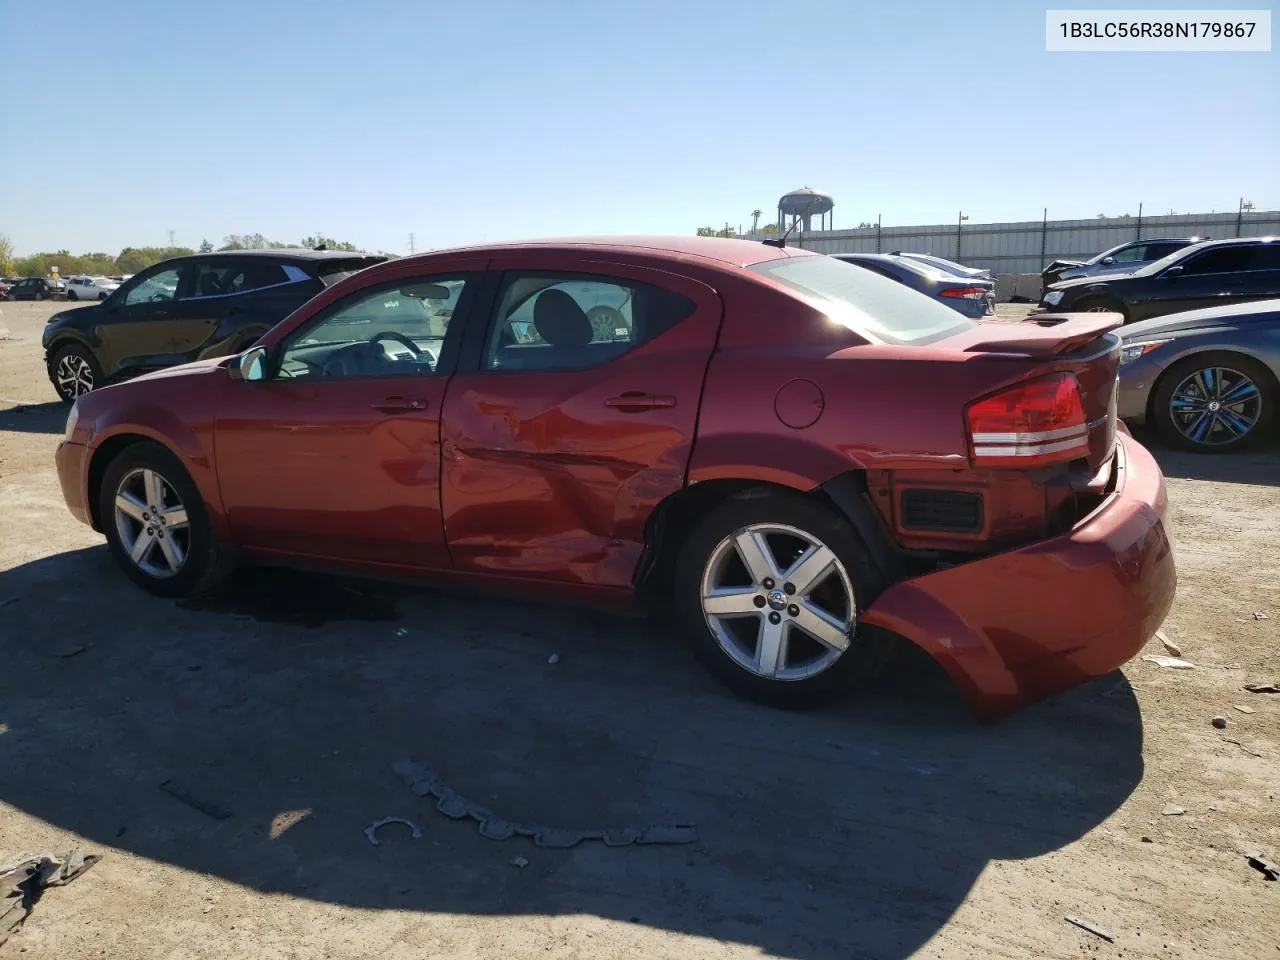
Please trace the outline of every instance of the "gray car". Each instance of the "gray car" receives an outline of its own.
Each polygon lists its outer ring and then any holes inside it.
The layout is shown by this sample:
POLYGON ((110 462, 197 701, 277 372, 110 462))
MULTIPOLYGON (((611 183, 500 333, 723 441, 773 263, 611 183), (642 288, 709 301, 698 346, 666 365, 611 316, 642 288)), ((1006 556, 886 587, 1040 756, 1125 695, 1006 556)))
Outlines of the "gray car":
POLYGON ((995 311, 994 282, 988 279, 962 277, 933 268, 924 263, 896 255, 872 254, 834 254, 833 258, 873 271, 905 285, 956 310, 966 316, 976 319, 994 315, 995 311))
POLYGON ((1118 389, 1118 413, 1121 419, 1137 424, 1150 424, 1162 438, 1174 446, 1204 452, 1225 452, 1270 437, 1280 399, 1280 298, 1164 315, 1121 328, 1122 352, 1118 389))
POLYGON ((1158 238, 1130 241, 1108 249, 1085 261, 1055 260, 1042 271, 1042 295, 1049 285, 1064 280, 1127 273, 1164 258, 1178 250, 1208 238, 1193 237, 1189 238, 1158 238))

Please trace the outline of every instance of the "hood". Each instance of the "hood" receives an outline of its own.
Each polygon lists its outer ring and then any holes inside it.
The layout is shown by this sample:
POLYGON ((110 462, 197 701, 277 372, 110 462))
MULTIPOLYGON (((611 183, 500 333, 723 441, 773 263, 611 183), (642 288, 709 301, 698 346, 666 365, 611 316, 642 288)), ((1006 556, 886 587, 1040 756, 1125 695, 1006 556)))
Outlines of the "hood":
POLYGON ((1183 312, 1161 316, 1127 325, 1119 332, 1125 342, 1144 340, 1189 331, 1216 327, 1260 323, 1280 324, 1280 299, 1255 301, 1183 312))
POLYGON ((1048 286, 1048 290, 1066 290, 1128 278, 1132 273, 1110 273, 1098 276, 1094 275, 1081 276, 1060 280, 1048 286))
POLYGON ((193 362, 181 365, 158 370, 132 378, 121 385, 141 383, 179 377, 201 376, 217 372, 220 367, 225 367, 232 358, 228 357, 218 357, 193 362))

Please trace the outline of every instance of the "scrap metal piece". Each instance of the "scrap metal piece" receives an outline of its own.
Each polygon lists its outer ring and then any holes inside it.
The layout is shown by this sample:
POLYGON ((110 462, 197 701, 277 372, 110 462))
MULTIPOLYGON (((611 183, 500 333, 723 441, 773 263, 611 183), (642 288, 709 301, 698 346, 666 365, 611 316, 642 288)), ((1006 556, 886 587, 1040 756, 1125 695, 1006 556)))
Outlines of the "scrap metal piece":
POLYGON ((1153 663, 1160 667, 1174 669, 1195 669, 1195 665, 1188 661, 1176 657, 1160 655, 1144 655, 1141 660, 1153 663))
POLYGON ((396 816, 388 816, 374 822, 365 829, 364 833, 371 845, 380 846, 381 844, 376 835, 377 831, 384 826, 395 823, 404 824, 410 828, 412 838, 416 840, 422 838, 423 834, 419 826, 407 819, 396 816))
POLYGON ((1280 685, 1273 683, 1254 683, 1250 684, 1246 684, 1244 688, 1247 692, 1270 694, 1280 693, 1280 685))
POLYGON ((585 840, 603 841, 607 846, 621 846, 635 843, 652 844, 683 844, 697 841, 696 824, 654 824, 638 827, 599 829, 573 829, 505 820, 483 805, 470 800, 448 786, 431 767, 405 759, 392 764, 392 769, 417 796, 435 796, 437 810, 450 818, 459 820, 469 818, 478 822, 481 835, 489 839, 504 840, 516 835, 532 838, 537 846, 552 848, 570 848, 585 840))
POLYGON ((213 819, 220 820, 228 819, 233 815, 230 811, 214 803, 196 798, 171 780, 166 780, 159 785, 160 789, 181 802, 213 819))
POLYGON ((1111 943, 1115 942, 1114 936, 1092 923, 1081 919, 1077 917, 1068 915, 1066 921, 1111 943))
POLYGON ((1268 881, 1280 881, 1280 867, 1274 863, 1267 860, 1260 851, 1253 851, 1246 854, 1249 865, 1262 872, 1268 881))
POLYGON ((10 934, 22 925, 45 889, 66 885, 76 879, 101 859, 99 855, 86 855, 78 848, 63 856, 47 854, 0 866, 0 947, 6 942, 10 934))

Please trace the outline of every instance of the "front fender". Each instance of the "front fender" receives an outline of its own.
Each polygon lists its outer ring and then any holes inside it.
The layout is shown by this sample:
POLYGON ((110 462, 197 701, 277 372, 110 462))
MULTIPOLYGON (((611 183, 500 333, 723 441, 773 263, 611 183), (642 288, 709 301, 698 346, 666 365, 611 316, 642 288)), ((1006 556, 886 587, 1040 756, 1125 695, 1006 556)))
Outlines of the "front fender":
POLYGON ((744 479, 772 483, 807 492, 852 469, 864 469, 864 465, 828 447, 797 436, 779 435, 763 438, 757 433, 730 433, 697 440, 688 471, 688 484, 723 479, 744 479))
POLYGON ((191 426, 173 412, 153 402, 139 400, 113 409, 109 420, 104 417, 91 421, 87 441, 91 449, 89 471, 91 477, 106 465, 98 462, 99 456, 110 457, 125 437, 145 438, 160 444, 177 456, 196 485, 218 536, 230 540, 230 529, 225 520, 213 457, 212 440, 212 421, 191 426))

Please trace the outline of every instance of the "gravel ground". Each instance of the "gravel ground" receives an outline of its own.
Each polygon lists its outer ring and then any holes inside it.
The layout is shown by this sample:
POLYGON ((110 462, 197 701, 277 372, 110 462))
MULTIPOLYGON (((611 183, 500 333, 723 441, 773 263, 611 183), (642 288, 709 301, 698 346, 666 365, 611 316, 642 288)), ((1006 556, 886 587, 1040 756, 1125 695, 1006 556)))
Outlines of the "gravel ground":
POLYGON ((114 569, 100 538, 68 516, 51 463, 65 416, 44 376, 38 336, 50 305, 4 304, 0 330, 0 862, 80 846, 104 859, 74 884, 47 893, 0 955, 46 958, 576 957, 1025 958, 1100 956, 1258 960, 1279 955, 1280 887, 1249 866, 1244 852, 1258 848, 1280 861, 1280 696, 1244 692, 1244 683, 1280 680, 1280 454, 1273 450, 1218 459, 1157 452, 1168 475, 1180 569, 1180 593, 1165 629, 1196 670, 1167 670, 1145 661, 988 728, 979 728, 931 666, 905 656, 874 694, 816 714, 780 715, 726 697, 668 637, 638 621, 453 593, 353 586, 318 576, 257 572, 216 605, 192 606, 150 599, 114 569), (404 756, 434 766, 451 786, 509 819, 574 827, 696 821, 700 840, 689 846, 539 848, 528 839, 489 840, 413 795, 390 768, 404 756), (372 847, 363 828, 388 814, 411 818, 424 835, 389 826, 372 847), (165 780, 231 815, 216 820, 159 789, 165 780), (1114 946, 1064 921, 1073 914, 1113 934, 1114 946))

